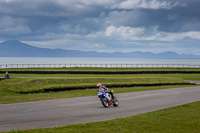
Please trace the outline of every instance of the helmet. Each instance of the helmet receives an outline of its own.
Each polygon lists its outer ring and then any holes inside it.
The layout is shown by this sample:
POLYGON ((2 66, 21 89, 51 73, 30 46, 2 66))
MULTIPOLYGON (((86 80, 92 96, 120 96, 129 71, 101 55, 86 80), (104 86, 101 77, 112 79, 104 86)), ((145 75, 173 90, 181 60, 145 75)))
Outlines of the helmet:
POLYGON ((102 87, 101 83, 99 83, 95 86, 102 87))

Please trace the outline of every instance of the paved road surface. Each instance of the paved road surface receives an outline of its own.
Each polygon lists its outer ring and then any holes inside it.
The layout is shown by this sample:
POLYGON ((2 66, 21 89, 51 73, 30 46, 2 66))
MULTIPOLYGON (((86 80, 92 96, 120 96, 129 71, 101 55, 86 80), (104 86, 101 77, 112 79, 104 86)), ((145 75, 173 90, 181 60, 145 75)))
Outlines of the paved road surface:
POLYGON ((188 80, 185 81, 192 83, 199 84, 200 84, 200 81, 188 80))
POLYGON ((36 102, 31 102, 11 104, 0 105, 0 131, 20 130, 24 129, 43 128, 68 125, 70 124, 83 123, 95 121, 101 121, 130 116, 161 109, 179 105, 196 101, 200 101, 200 86, 195 87, 177 88, 160 90, 146 91, 140 92, 126 93, 116 94, 119 101, 119 107, 114 107, 104 108, 96 96, 83 97, 77 98, 72 98, 53 100, 40 101, 36 102))

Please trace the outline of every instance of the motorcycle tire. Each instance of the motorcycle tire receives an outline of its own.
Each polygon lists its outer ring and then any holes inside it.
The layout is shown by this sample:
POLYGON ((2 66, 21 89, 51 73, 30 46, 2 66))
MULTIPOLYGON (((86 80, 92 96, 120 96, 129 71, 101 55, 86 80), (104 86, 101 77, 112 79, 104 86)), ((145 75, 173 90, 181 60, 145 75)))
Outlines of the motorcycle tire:
POLYGON ((110 105, 108 105, 108 100, 106 98, 106 102, 104 98, 101 98, 101 101, 104 107, 106 108, 110 105))
POLYGON ((119 103, 116 97, 114 95, 113 98, 114 96, 113 103, 114 103, 113 106, 116 107, 120 104, 119 103))

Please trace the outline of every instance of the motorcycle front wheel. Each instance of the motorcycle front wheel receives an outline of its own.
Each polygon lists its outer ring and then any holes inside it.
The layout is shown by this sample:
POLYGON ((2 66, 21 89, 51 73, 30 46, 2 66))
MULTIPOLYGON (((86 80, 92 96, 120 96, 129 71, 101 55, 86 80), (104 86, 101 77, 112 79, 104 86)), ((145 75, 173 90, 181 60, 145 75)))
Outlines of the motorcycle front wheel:
POLYGON ((108 105, 108 100, 103 98, 101 98, 101 101, 104 107, 106 108, 110 105, 108 105))

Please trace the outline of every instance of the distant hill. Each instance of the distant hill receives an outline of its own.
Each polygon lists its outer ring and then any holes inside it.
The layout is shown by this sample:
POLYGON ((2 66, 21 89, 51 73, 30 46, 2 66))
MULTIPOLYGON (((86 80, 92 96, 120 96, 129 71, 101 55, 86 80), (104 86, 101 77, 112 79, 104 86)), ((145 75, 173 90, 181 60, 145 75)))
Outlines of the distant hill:
POLYGON ((21 42, 16 40, 10 40, 12 41, 7 41, 0 43, 0 57, 80 57, 95 58, 93 57, 100 58, 200 58, 200 56, 199 55, 185 54, 178 54, 174 52, 170 52, 158 53, 157 54, 149 52, 139 52, 139 51, 127 53, 116 52, 114 53, 100 53, 93 51, 85 51, 73 50, 55 49, 41 48, 32 46, 21 42))

